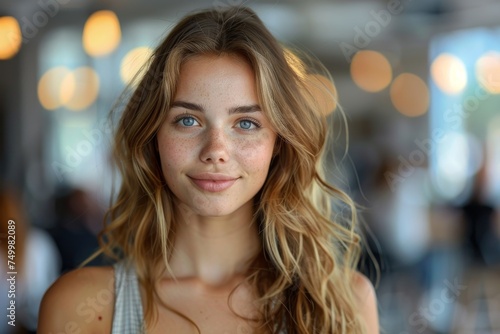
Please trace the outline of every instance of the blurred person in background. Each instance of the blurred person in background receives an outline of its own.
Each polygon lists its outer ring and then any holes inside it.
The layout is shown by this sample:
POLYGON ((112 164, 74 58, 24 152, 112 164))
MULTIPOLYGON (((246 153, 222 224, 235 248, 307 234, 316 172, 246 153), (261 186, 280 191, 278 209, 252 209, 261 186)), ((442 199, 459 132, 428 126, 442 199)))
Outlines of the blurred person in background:
POLYGON ((487 181, 486 164, 484 162, 472 181, 472 188, 469 198, 455 210, 459 213, 459 219, 463 227, 463 235, 462 242, 464 262, 463 278, 464 284, 467 288, 465 292, 460 298, 460 302, 463 308, 456 315, 457 323, 460 328, 464 326, 469 330, 500 330, 500 320, 498 316, 500 309, 500 287, 499 283, 500 277, 500 236, 499 231, 500 217, 493 204, 488 201, 486 196, 485 185, 487 181))
POLYGON ((479 269, 500 264, 500 241, 498 233, 497 224, 495 221, 498 217, 494 205, 486 200, 486 194, 484 185, 486 181, 485 167, 483 166, 474 178, 472 190, 468 199, 458 208, 461 214, 461 218, 464 226, 464 235, 463 244, 468 265, 473 269, 479 269))
MULTIPOLYGON (((94 197, 88 192, 82 189, 68 189, 66 190, 60 190, 58 195, 55 200, 56 214, 56 226, 49 231, 51 235, 54 239, 62 257, 62 263, 61 272, 63 273, 76 268, 83 262, 99 247, 97 237, 99 230, 102 226, 104 211, 94 197)), ((89 264, 94 265, 103 265, 101 258, 96 258, 89 264)))
POLYGON ((1 243, 0 253, 2 257, 0 267, 2 278, 0 282, 0 305, 4 313, 10 302, 8 298, 9 284, 7 280, 6 273, 13 270, 8 270, 7 265, 8 245, 7 241, 8 229, 8 221, 12 219, 15 223, 15 271, 17 272, 15 284, 16 289, 15 296, 16 318, 15 327, 8 324, 8 318, 3 315, 0 324, 0 333, 35 333, 36 329, 40 304, 43 296, 47 289, 59 276, 60 256, 54 243, 50 237, 45 231, 30 225, 22 205, 21 200, 15 191, 3 189, 0 193, 0 229, 1 243))

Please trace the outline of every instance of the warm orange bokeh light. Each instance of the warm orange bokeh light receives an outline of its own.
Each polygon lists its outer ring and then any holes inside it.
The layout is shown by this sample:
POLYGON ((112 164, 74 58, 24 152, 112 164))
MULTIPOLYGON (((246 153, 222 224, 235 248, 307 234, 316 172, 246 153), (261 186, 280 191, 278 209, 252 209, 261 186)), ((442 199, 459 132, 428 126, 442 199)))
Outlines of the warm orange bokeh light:
POLYGON ((37 91, 39 100, 41 104, 45 109, 52 110, 59 108, 69 99, 68 96, 73 94, 71 87, 62 85, 66 78, 71 72, 67 67, 56 67, 49 70, 43 74, 38 83, 38 87, 37 91))
POLYGON ((392 79, 392 69, 390 63, 384 55, 378 52, 369 50, 363 50, 356 53, 352 60, 350 69, 352 78, 356 85, 362 89, 369 92, 377 92, 386 88, 390 83, 392 79))
POLYGON ((65 67, 56 67, 45 72, 38 82, 38 97, 41 104, 46 110, 54 110, 61 107, 65 107, 74 111, 78 111, 87 108, 95 102, 99 92, 99 78, 96 72, 92 69, 88 67, 81 67, 73 71, 65 67))
POLYGON ((119 20, 114 12, 107 10, 102 10, 94 13, 88 18, 85 24, 83 32, 83 47, 88 54, 95 57, 104 56, 114 51, 119 44, 121 39, 121 32, 119 20))
POLYGON ((149 59, 153 51, 151 48, 145 47, 139 47, 133 49, 126 54, 121 62, 120 75, 124 83, 129 84, 133 81, 137 73, 136 79, 132 84, 137 85, 143 74, 146 69, 144 65, 149 59))
POLYGON ((9 59, 16 55, 20 49, 22 41, 22 35, 20 27, 18 21, 13 17, 9 16, 0 17, 0 60, 4 60, 9 59))
POLYGON ((391 86, 390 91, 391 101, 397 110, 404 115, 414 117, 425 114, 429 106, 429 91, 427 86, 421 78, 411 73, 403 73, 396 77, 391 86))
POLYGON ((431 67, 431 74, 432 78, 440 90, 447 94, 453 95, 462 92, 465 88, 467 84, 467 72, 463 61, 457 57, 451 54, 443 53, 433 60, 431 67))
POLYGON ((492 94, 500 94, 500 52, 490 51, 478 59, 476 63, 476 73, 477 79, 480 85, 488 92, 492 94))
POLYGON ((69 109, 75 111, 84 110, 93 104, 98 96, 100 83, 98 75, 92 68, 86 67, 80 67, 69 74, 64 80, 61 89, 65 86, 74 87, 72 96, 63 104, 69 109))

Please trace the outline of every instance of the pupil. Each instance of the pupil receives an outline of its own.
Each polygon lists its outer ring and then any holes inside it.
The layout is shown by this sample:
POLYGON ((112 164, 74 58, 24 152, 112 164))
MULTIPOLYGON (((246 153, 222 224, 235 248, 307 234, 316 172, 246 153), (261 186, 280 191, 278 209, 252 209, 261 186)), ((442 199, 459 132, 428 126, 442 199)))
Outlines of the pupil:
POLYGON ((245 120, 246 121, 241 121, 241 127, 245 129, 249 129, 251 127, 251 123, 250 122, 245 120))
POLYGON ((193 125, 194 121, 193 118, 184 118, 183 121, 183 125, 188 126, 189 126, 193 125))

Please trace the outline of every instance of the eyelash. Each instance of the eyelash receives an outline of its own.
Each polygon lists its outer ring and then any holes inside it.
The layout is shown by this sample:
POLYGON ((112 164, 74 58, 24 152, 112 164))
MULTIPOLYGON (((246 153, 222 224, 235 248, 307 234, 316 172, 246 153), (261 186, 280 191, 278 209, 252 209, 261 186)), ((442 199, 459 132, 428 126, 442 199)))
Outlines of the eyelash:
MULTIPOLYGON (((239 127, 239 128, 243 130, 250 131, 258 129, 262 126, 260 122, 252 118, 241 118, 243 119, 239 119, 237 123, 240 123, 244 121, 247 121, 251 123, 256 127, 252 129, 246 129, 239 127)), ((181 125, 178 123, 184 119, 190 118, 199 123, 201 123, 194 116, 187 114, 183 114, 174 118, 173 123, 177 125, 179 125, 183 127, 190 127, 188 126, 181 125)))
MULTIPOLYGON (((194 120, 199 123, 199 122, 196 118, 191 115, 187 114, 183 114, 174 118, 173 123, 177 125, 180 125, 179 123, 184 119, 189 119, 189 118, 194 120)), ((181 125, 183 127, 188 127, 186 126, 185 126, 181 125)))
POLYGON ((250 118, 243 118, 238 120, 238 123, 240 123, 244 121, 247 121, 251 123, 256 127, 252 129, 246 129, 240 128, 247 131, 249 131, 255 130, 261 128, 261 123, 254 119, 250 118))

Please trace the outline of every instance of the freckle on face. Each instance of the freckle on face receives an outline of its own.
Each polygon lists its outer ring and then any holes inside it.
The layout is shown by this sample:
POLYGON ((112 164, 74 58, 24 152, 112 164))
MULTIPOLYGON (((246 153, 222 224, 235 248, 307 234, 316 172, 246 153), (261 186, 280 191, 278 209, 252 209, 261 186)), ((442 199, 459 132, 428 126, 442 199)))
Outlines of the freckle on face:
POLYGON ((258 111, 243 115, 228 113, 236 107, 260 105, 256 92, 255 77, 250 65, 242 59, 226 56, 212 58, 204 56, 189 59, 182 65, 176 95, 173 101, 181 101, 202 106, 203 111, 193 111, 187 108, 177 107, 170 109, 167 119, 158 134, 158 144, 163 173, 168 186, 178 201, 194 211, 208 215, 220 215, 232 213, 243 206, 251 207, 251 200, 264 184, 272 156, 276 135, 264 114, 258 111), (202 173, 220 173, 237 179, 234 186, 225 192, 211 193, 202 192, 193 185, 191 176, 202 173), (185 113, 196 120, 196 125, 188 129, 176 121, 185 113), (253 131, 244 131, 239 125, 242 120, 253 119, 258 120, 253 124, 260 124, 253 131), (223 153, 223 158, 209 159, 218 163, 207 163, 202 156, 207 152, 211 154, 223 153))

